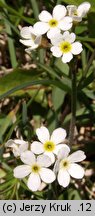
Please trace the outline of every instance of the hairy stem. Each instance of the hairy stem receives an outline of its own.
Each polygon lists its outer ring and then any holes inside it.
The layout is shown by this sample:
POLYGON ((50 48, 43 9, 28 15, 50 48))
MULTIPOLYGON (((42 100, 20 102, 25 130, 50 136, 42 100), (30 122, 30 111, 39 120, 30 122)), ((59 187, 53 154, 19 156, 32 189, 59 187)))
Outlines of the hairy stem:
POLYGON ((77 94, 76 79, 76 72, 75 67, 74 69, 71 73, 72 86, 71 99, 71 111, 72 115, 70 124, 69 139, 69 144, 72 145, 74 140, 74 134, 76 119, 76 106, 77 94))

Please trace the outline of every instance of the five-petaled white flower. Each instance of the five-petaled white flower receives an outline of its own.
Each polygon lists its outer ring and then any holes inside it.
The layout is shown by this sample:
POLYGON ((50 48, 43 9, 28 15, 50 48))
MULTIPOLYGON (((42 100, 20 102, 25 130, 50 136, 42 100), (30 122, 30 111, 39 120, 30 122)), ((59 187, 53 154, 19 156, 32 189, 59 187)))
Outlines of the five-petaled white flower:
POLYGON ((55 129, 51 135, 51 137, 47 128, 43 126, 42 126, 36 130, 36 133, 40 142, 36 141, 34 141, 31 145, 31 151, 36 154, 42 154, 42 153, 49 156, 51 159, 52 163, 54 163, 55 159, 55 155, 57 155, 58 151, 63 147, 69 151, 70 151, 70 148, 65 144, 63 144, 66 136, 66 132, 63 128, 59 128, 55 129))
POLYGON ((66 16, 67 11, 65 7, 66 6, 60 5, 56 5, 58 6, 55 6, 53 10, 52 15, 48 12, 49 11, 43 10, 39 15, 39 20, 41 21, 39 21, 35 24, 34 25, 35 32, 38 32, 36 33, 41 35, 45 34, 47 31, 47 37, 49 38, 53 38, 51 37, 55 35, 55 34, 60 32, 60 30, 61 30, 65 31, 70 29, 72 26, 72 18, 68 16, 66 16))
POLYGON ((61 186, 66 187, 69 185, 70 181, 70 176, 74 178, 79 179, 83 178, 84 174, 84 170, 80 165, 76 164, 76 162, 80 162, 86 158, 86 157, 83 151, 79 150, 75 152, 68 156, 69 152, 67 149, 60 149, 58 155, 58 159, 55 164, 54 168, 54 172, 57 174, 58 173, 57 177, 58 181, 58 182, 61 186))
POLYGON ((54 172, 48 168, 51 164, 51 161, 49 157, 45 155, 41 155, 36 158, 34 154, 30 151, 27 151, 21 154, 21 159, 24 164, 24 165, 17 166, 14 170, 14 175, 16 178, 20 178, 20 179, 25 177, 29 175, 29 177, 27 183, 28 188, 33 191, 38 191, 41 186, 41 180, 46 183, 52 183, 55 179, 56 178, 54 172))
POLYGON ((51 40, 51 42, 53 45, 51 48, 51 49, 53 56, 57 57, 61 57, 62 55, 62 59, 63 63, 65 63, 70 62, 73 57, 73 55, 77 55, 81 53, 83 49, 82 48, 82 44, 79 42, 74 42, 76 38, 76 35, 74 33, 70 33, 67 31, 63 33, 63 35, 61 34, 57 34, 55 38, 54 36, 51 40))
POLYGON ((7 141, 5 145, 7 147, 13 148, 12 149, 13 153, 15 157, 18 157, 19 156, 28 149, 28 142, 27 142, 23 140, 15 139, 13 140, 11 139, 7 141))
POLYGON ((25 49, 25 51, 30 51, 37 48, 41 43, 42 36, 35 33, 35 31, 33 27, 31 26, 27 27, 23 27, 20 32, 20 34, 22 38, 21 40, 20 38, 20 42, 29 48, 25 49))
POLYGON ((68 14, 69 16, 73 18, 74 21, 78 22, 82 21, 82 18, 86 15, 89 10, 91 6, 92 5, 88 2, 84 2, 77 7, 74 5, 69 5, 67 6, 68 14))

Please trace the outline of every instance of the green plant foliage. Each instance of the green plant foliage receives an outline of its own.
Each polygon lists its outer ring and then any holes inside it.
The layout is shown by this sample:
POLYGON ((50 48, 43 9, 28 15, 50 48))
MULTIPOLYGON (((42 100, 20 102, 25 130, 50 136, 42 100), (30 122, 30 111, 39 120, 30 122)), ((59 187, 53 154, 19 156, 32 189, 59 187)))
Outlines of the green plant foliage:
POLYGON ((74 23, 72 30, 76 35, 76 41, 78 41, 82 44, 83 50, 80 55, 75 55, 71 62, 63 63, 61 58, 54 57, 50 51, 51 45, 50 41, 44 34, 42 43, 38 49, 32 50, 30 54, 24 50, 25 46, 20 43, 20 31, 22 27, 33 25, 38 20, 39 12, 45 10, 52 11, 56 4, 62 4, 66 6, 70 4, 78 6, 85 1, 79 0, 52 0, 48 1, 28 0, 0 0, 0 200, 28 200, 32 199, 37 200, 86 200, 95 199, 95 195, 93 191, 95 190, 95 109, 95 0, 87 0, 92 5, 87 15, 83 18, 82 22, 74 23), (83 150, 86 154, 87 158, 81 164, 86 171, 83 179, 77 180, 71 177, 70 185, 66 188, 61 187, 56 181, 51 184, 45 186, 42 191, 32 192, 27 186, 27 176, 21 180, 13 177, 13 169, 22 163, 19 157, 15 158, 11 148, 6 148, 5 143, 10 139, 22 139, 29 142, 29 146, 35 140, 37 140, 36 129, 43 125, 49 129, 50 135, 54 129, 60 127, 64 128, 67 132, 67 136, 63 143, 69 144, 72 152, 79 150, 83 150))

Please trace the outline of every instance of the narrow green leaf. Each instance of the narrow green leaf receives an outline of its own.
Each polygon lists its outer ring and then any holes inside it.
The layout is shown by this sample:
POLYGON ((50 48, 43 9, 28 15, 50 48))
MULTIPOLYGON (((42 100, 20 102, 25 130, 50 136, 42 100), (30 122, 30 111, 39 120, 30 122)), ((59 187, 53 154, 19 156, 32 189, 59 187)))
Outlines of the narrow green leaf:
POLYGON ((21 17, 20 18, 28 23, 33 24, 34 23, 34 19, 32 18, 26 17, 22 15, 14 9, 6 4, 7 3, 4 3, 0 1, 0 7, 3 9, 1 10, 5 9, 9 10, 7 11, 9 12, 16 15, 17 17, 21 17))
POLYGON ((86 37, 77 36, 76 39, 82 41, 86 42, 90 42, 95 43, 95 38, 93 38, 85 36, 86 37))
POLYGON ((25 100, 22 105, 22 119, 23 125, 26 125, 28 117, 27 116, 27 108, 25 100))
MULTIPOLYGON (((12 38, 12 33, 10 25, 6 22, 6 19, 5 21, 5 25, 7 34, 11 36, 10 38, 8 35, 8 43, 9 51, 11 62, 12 67, 15 68, 17 65, 16 52, 15 51, 14 42, 12 38)), ((5 0, 2 0, 3 3, 5 3, 5 0)), ((6 12, 7 14, 7 9, 6 12)))
POLYGON ((0 96, 0 100, 4 98, 9 96, 15 92, 30 86, 42 84, 43 85, 54 85, 62 89, 64 89, 64 86, 62 84, 55 80, 51 80, 49 79, 47 80, 36 80, 29 82, 27 82, 14 88, 13 88, 5 93, 1 95, 0 96))
POLYGON ((82 79, 80 83, 79 82, 78 91, 80 91, 94 81, 95 77, 95 75, 93 73, 91 74, 86 78, 82 79))
POLYGON ((90 37, 94 37, 95 39, 95 12, 91 13, 89 13, 88 16, 88 28, 90 37))
POLYGON ((54 71, 51 67, 43 65, 43 64, 38 63, 39 66, 48 73, 59 80, 60 83, 63 84, 63 89, 68 92, 72 91, 71 90, 71 82, 69 78, 63 77, 63 79, 55 72, 57 71, 54 71))
POLYGON ((37 20, 38 20, 39 10, 39 8, 36 0, 30 0, 30 4, 31 3, 34 14, 34 15, 36 19, 37 20))

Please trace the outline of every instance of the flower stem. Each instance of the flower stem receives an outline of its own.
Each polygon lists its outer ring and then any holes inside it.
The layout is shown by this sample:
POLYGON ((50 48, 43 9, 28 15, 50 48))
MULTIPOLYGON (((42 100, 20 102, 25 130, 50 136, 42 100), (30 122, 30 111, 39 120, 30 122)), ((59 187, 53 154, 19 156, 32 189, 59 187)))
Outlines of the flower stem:
POLYGON ((72 115, 70 124, 69 139, 69 144, 72 146, 74 139, 74 133, 76 121, 76 107, 77 93, 76 78, 76 72, 75 67, 77 66, 74 66, 74 68, 71 72, 72 87, 71 98, 71 111, 72 115))

